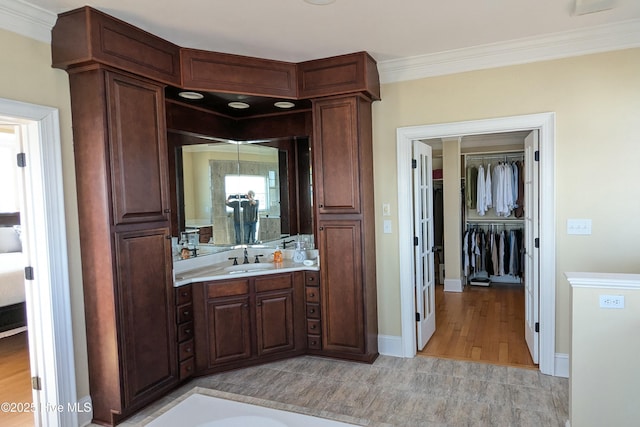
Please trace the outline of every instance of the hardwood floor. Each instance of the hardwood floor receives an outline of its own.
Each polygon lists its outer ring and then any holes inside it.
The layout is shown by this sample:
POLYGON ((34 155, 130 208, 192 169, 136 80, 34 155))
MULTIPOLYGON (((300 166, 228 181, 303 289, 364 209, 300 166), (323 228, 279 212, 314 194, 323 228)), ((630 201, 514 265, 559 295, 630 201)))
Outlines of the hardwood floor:
MULTIPOLYGON (((30 373, 30 368, 28 350, 27 332, 23 332, 12 336, 0 339, 0 403, 32 403, 30 373)), ((33 413, 29 411, 25 412, 10 412, 0 411, 0 425, 4 427, 26 427, 34 426, 33 413)), ((14 411, 16 407, 14 404, 14 411)))
POLYGON ((524 336, 524 288, 518 285, 493 284, 489 287, 467 286, 463 293, 444 292, 442 285, 436 285, 436 331, 431 339, 419 355, 424 355, 462 360, 478 361, 495 364, 531 368, 537 368, 531 358, 524 336))

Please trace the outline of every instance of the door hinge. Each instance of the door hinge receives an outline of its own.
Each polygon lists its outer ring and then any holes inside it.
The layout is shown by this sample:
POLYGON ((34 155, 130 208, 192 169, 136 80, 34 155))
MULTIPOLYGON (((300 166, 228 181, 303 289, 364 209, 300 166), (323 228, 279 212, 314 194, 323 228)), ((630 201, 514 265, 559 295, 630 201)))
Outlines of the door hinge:
POLYGON ((535 248, 539 248, 539 238, 535 238, 534 241, 534 246, 535 248))
POLYGON ((412 169, 416 169, 417 167, 417 161, 416 159, 412 159, 412 169))
POLYGON ((31 378, 31 382, 33 391, 34 390, 42 390, 41 385, 41 381, 40 377, 36 376, 32 377, 31 378))
POLYGON ((414 236, 414 246, 418 246, 419 245, 419 241, 417 236, 414 236))
POLYGON ((17 154, 17 166, 22 168, 26 167, 26 156, 24 152, 22 152, 17 154))
POLYGON ((29 266, 28 266, 24 268, 25 281, 26 280, 34 280, 34 271, 33 267, 29 266))
POLYGON ((539 161, 539 150, 536 150, 534 153, 534 161, 539 161))
POLYGON ((415 314, 416 318, 416 320, 418 323, 421 319, 420 313, 416 312, 415 314))
POLYGON ((539 322, 536 322, 534 326, 534 330, 537 334, 539 332, 540 328, 539 322))

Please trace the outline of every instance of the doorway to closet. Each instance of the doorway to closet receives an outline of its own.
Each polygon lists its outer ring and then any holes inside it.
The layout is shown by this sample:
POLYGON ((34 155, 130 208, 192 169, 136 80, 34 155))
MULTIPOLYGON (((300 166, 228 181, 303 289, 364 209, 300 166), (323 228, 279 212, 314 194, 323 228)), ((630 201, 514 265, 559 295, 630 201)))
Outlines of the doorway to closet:
MULTIPOLYGON (((537 278, 531 274, 532 283, 525 284, 504 282, 505 293, 509 288, 518 286, 516 293, 528 296, 524 299, 530 304, 524 314, 525 322, 532 333, 528 337, 532 350, 539 349, 539 369, 546 374, 554 375, 555 307, 555 265, 554 242, 555 238, 553 185, 554 135, 554 113, 532 115, 466 122, 419 126, 398 129, 398 198, 401 280, 402 342, 404 357, 414 357, 418 351, 416 337, 417 326, 414 263, 412 255, 414 251, 413 206, 410 192, 411 186, 411 158, 414 144, 418 141, 466 139, 486 140, 479 145, 488 152, 487 135, 493 134, 505 137, 509 134, 522 136, 536 131, 539 136, 539 178, 532 183, 536 190, 544 189, 536 199, 539 218, 523 218, 518 220, 523 229, 534 224, 540 228, 534 237, 534 230, 524 234, 526 245, 533 244, 535 237, 541 243, 538 252, 540 261, 537 278), (528 293, 522 290, 528 286, 528 293)), ((454 285, 460 284, 460 294, 446 292, 441 296, 461 299, 473 293, 480 294, 490 289, 463 287, 468 281, 470 273, 464 271, 460 260, 455 269, 456 263, 447 263, 444 281, 454 285)), ((462 193, 454 195, 459 197, 460 212, 450 212, 458 228, 458 241, 453 244, 453 253, 462 258, 462 234, 468 219, 462 209, 462 193)), ((456 173, 460 174, 466 164, 462 156, 456 173)), ((440 323, 436 304, 436 338, 440 323)), ((483 303, 493 311, 497 305, 488 301, 483 303)), ((470 149, 466 146, 459 154, 471 153, 470 149)), ((434 265, 433 270, 439 273, 441 269, 434 265)), ((521 144, 519 150, 523 152, 526 148, 521 144)), ((462 173, 459 181, 465 183, 462 173)), ((440 252, 436 243, 436 253, 440 252)))

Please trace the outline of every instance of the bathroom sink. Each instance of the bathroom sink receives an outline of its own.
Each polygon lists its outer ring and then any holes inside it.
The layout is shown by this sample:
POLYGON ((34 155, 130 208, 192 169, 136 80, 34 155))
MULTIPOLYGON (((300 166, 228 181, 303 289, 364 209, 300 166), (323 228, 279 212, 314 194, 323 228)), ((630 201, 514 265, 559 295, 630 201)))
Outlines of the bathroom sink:
POLYGON ((242 264, 225 267, 225 271, 226 271, 232 274, 237 273, 241 273, 257 271, 273 269, 273 264, 269 263, 252 263, 248 264, 242 264))

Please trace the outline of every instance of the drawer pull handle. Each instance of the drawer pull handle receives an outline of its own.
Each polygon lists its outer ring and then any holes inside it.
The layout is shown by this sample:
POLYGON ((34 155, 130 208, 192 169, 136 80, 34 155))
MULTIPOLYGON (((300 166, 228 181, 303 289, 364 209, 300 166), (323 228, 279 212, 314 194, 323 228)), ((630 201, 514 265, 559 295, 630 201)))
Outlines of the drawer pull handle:
POLYGON ((310 277, 309 280, 309 281, 313 281, 316 279, 314 277, 310 277))
POLYGON ((184 311, 183 314, 184 316, 188 316, 190 315, 190 311, 184 311))
POLYGON ((315 309, 310 309, 309 313, 310 312, 311 313, 315 313, 315 309))
POLYGON ((313 330, 317 329, 316 328, 316 325, 312 325, 311 328, 313 330))
POLYGON ((192 330, 191 332, 191 329, 186 329, 184 332, 187 334, 191 334, 192 330))
POLYGON ((190 353, 191 353, 192 349, 189 347, 185 349, 185 352, 190 353))
POLYGON ((315 295, 316 294, 312 293, 311 292, 310 297, 315 297, 315 295))

